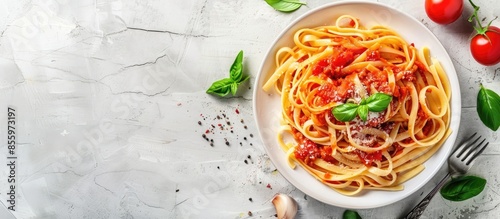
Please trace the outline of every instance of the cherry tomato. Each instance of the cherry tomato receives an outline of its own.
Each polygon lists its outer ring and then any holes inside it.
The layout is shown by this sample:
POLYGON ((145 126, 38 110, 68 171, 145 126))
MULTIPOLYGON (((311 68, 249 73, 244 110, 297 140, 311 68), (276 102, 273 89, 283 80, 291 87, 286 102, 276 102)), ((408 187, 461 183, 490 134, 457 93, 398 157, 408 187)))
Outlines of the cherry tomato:
POLYGON ((472 55, 477 62, 483 65, 488 65, 486 66, 494 65, 500 62, 500 28, 494 26, 490 26, 487 31, 483 34, 478 34, 473 37, 470 44, 470 50, 472 55))
POLYGON ((463 0, 425 0, 425 9, 428 16, 431 20, 439 24, 448 24, 453 22, 457 20, 461 16, 463 9, 463 0))

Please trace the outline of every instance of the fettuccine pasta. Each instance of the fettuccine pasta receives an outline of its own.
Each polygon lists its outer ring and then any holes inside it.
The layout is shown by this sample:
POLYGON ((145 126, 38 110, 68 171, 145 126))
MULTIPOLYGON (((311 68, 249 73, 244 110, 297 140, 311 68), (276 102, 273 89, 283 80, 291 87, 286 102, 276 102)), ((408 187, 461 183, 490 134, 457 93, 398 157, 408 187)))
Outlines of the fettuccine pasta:
POLYGON ((281 95, 282 123, 278 135, 278 142, 288 157, 291 168, 298 164, 323 183, 345 195, 354 195, 368 189, 389 190, 403 190, 402 183, 414 176, 424 169, 423 163, 439 149, 451 132, 449 128, 450 118, 450 86, 446 75, 438 60, 431 59, 428 47, 418 50, 413 44, 409 44, 392 29, 382 26, 375 26, 367 29, 361 25, 357 18, 344 14, 336 20, 335 25, 298 29, 293 36, 295 46, 279 48, 275 56, 276 68, 262 88, 268 93, 274 89, 281 95), (360 104, 374 93, 383 93, 393 97, 385 110, 378 112, 369 112, 365 121, 358 116, 351 121, 343 122, 336 119, 331 110, 344 103, 360 104), (290 142, 285 136, 290 136, 294 139, 290 142))

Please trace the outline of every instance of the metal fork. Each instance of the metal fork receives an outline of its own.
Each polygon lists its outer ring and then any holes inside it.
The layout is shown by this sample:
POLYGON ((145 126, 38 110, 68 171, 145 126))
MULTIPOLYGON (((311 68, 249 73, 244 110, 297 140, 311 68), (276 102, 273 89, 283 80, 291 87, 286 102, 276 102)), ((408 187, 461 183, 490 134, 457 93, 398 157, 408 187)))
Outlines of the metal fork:
POLYGON ((485 149, 489 145, 489 141, 484 144, 486 139, 485 139, 480 136, 474 138, 477 133, 475 133, 458 146, 453 152, 448 159, 448 166, 449 170, 447 174, 436 186, 427 196, 406 215, 405 219, 415 219, 420 218, 426 208, 429 204, 431 200, 434 196, 440 189, 445 183, 450 176, 462 175, 466 173, 470 168, 475 160, 485 149))

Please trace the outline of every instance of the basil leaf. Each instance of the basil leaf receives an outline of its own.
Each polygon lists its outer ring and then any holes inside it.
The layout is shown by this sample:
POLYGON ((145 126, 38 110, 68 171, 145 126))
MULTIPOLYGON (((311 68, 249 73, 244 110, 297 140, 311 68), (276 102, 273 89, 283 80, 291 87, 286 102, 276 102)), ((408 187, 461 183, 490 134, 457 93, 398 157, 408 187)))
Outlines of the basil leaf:
POLYGON ((346 219, 362 219, 360 215, 355 211, 350 210, 346 210, 345 212, 344 210, 343 217, 341 218, 346 219))
POLYGON ((362 98, 362 99, 359 104, 360 105, 366 105, 367 101, 367 98, 362 98))
POLYGON ((238 82, 240 81, 242 77, 243 63, 243 51, 241 50, 238 54, 233 63, 230 69, 230 78, 235 81, 238 82))
POLYGON ((243 70, 243 51, 241 50, 238 54, 233 63, 230 69, 229 78, 225 78, 217 81, 212 84, 210 88, 205 93, 211 94, 215 94, 221 96, 225 96, 231 92, 233 96, 236 94, 239 84, 249 79, 248 75, 243 76, 242 72, 243 70))
POLYGON ((357 110, 357 112, 360 118, 364 121, 366 121, 368 116, 369 109, 367 105, 360 105, 357 110))
POLYGON ((215 94, 221 96, 225 96, 230 92, 232 88, 231 87, 234 82, 232 79, 228 78, 225 78, 214 82, 208 89, 206 92, 206 93, 211 94, 215 94))
POLYGON ((480 85, 480 89, 477 98, 477 112, 480 118, 484 125, 485 125, 492 130, 495 131, 500 127, 500 96, 492 90, 487 89, 480 85))
POLYGON ((338 121, 347 122, 352 120, 356 117, 358 105, 353 103, 347 103, 336 106, 332 109, 332 113, 334 116, 338 121))
POLYGON ((356 116, 357 113, 363 121, 366 121, 368 116, 369 111, 375 112, 379 112, 385 110, 389 105, 393 96, 382 93, 375 93, 368 97, 361 100, 359 105, 352 103, 348 103, 340 105, 332 109, 332 113, 336 119, 340 121, 347 122, 353 120, 356 116))
POLYGON ((238 88, 238 83, 234 82, 233 82, 231 85, 230 89, 233 96, 235 95, 238 88))
POLYGON ((380 112, 386 110, 392 100, 392 96, 387 94, 381 93, 375 93, 366 99, 366 106, 368 107, 369 111, 376 112, 380 112))
POLYGON ((267 4, 268 4, 276 10, 284 12, 291 12, 296 10, 301 7, 301 6, 306 4, 306 3, 296 0, 265 0, 267 4))
POLYGON ((440 192, 443 197, 444 198, 451 201, 461 201, 466 200, 480 194, 483 190, 486 184, 486 180, 482 178, 474 176, 462 176, 451 179, 453 180, 447 183, 441 188, 440 192))

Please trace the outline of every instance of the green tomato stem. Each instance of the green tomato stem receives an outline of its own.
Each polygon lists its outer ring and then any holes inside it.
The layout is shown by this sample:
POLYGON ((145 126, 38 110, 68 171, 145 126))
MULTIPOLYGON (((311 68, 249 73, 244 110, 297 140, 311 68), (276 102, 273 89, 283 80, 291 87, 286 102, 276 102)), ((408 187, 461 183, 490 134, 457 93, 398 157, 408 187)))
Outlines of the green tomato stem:
POLYGON ((469 0, 470 3, 474 9, 474 10, 473 14, 469 17, 468 21, 470 22, 474 21, 472 20, 474 19, 479 27, 480 28, 477 28, 474 26, 476 30, 479 34, 484 34, 485 32, 484 28, 482 26, 478 16, 478 12, 480 8, 474 4, 472 0, 469 0))
MULTIPOLYGON (((481 26, 481 22, 478 16, 478 12, 480 8, 480 7, 474 4, 472 0, 469 0, 469 2, 472 6, 474 9, 474 11, 472 15, 468 18, 468 21, 472 23, 474 19, 479 27, 473 26, 477 33, 478 34, 486 36, 486 32, 494 20, 498 18, 499 17, 496 17, 489 22, 486 27, 481 26)), ((488 39, 489 41, 489 38, 488 39)))

